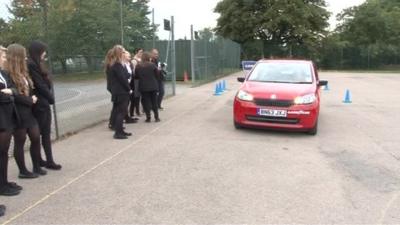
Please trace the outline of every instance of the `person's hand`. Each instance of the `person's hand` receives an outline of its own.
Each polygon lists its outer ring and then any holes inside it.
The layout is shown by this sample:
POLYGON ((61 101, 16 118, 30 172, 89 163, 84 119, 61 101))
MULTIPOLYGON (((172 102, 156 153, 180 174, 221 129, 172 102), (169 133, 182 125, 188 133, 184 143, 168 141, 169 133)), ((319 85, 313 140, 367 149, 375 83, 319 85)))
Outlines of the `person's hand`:
POLYGON ((32 99, 34 104, 36 104, 38 99, 34 94, 32 97, 32 99))
POLYGON ((7 89, 9 88, 5 89, 2 89, 1 92, 8 95, 12 95, 13 94, 11 89, 7 89))

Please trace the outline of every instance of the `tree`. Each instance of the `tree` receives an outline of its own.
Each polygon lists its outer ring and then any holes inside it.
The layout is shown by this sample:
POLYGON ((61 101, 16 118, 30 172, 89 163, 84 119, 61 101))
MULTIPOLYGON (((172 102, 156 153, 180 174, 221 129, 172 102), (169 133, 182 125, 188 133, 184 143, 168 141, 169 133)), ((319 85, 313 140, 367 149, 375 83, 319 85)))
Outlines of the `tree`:
POLYGON ((373 66, 376 67, 385 64, 399 64, 400 46, 400 2, 396 0, 368 0, 359 6, 349 8, 340 13, 337 18, 341 22, 337 28, 337 32, 339 32, 342 41, 346 41, 352 46, 359 49, 360 54, 357 56, 363 59, 358 65, 359 66, 369 67, 373 66))
POLYGON ((203 30, 199 30, 198 33, 200 41, 201 40, 207 40, 205 41, 209 42, 215 39, 214 34, 214 33, 211 28, 204 28, 203 30))
POLYGON ((280 55, 284 54, 284 50, 288 51, 294 46, 299 46, 303 45, 310 46, 317 44, 327 33, 326 30, 330 13, 325 9, 326 5, 325 0, 223 0, 215 7, 215 12, 220 13, 217 23, 216 31, 218 35, 231 39, 241 44, 257 40, 263 41, 264 45, 264 55, 280 55))
MULTIPOLYGON (((17 42, 26 46, 33 40, 42 40, 48 43, 52 59, 60 63, 64 72, 67 72, 66 62, 68 58, 77 57, 84 57, 88 66, 89 70, 97 69, 95 61, 104 56, 106 51, 114 45, 120 43, 120 0, 98 0, 94 1, 78 0, 12 0, 9 10, 13 17, 8 23, 7 34, 1 36, 6 38, 5 43, 17 42)), ((146 39, 152 39, 156 28, 150 25, 150 20, 146 17, 150 12, 147 5, 150 0, 122 0, 123 6, 124 33, 125 47, 129 49, 133 49, 135 45, 137 46, 146 39)))

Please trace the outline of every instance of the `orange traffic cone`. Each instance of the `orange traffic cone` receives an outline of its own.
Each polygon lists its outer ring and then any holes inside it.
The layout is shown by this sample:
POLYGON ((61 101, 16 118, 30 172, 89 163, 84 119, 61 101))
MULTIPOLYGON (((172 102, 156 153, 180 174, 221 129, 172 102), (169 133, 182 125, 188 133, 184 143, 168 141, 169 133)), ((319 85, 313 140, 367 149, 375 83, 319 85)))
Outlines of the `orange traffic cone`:
POLYGON ((187 71, 184 71, 184 77, 183 75, 184 79, 184 82, 189 82, 189 77, 187 71))

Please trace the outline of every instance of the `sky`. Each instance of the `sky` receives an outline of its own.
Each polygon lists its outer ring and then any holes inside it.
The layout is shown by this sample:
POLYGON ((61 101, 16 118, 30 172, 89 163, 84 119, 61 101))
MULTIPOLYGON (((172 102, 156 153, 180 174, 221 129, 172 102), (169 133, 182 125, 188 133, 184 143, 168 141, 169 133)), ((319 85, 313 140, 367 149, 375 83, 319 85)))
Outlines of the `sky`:
MULTIPOLYGON (((159 27, 158 36, 162 39, 166 39, 169 37, 169 33, 163 30, 163 19, 169 19, 174 15, 175 25, 175 35, 176 39, 182 38, 186 38, 190 39, 190 25, 192 24, 195 30, 201 30, 207 27, 215 27, 218 14, 213 13, 213 9, 220 0, 150 0, 149 6, 154 9, 155 23, 160 25, 159 27)), ((328 4, 328 10, 333 13, 330 20, 331 28, 334 28, 336 22, 335 15, 344 9, 365 2, 365 0, 325 0, 328 4)), ((0 0, 0 16, 3 18, 7 18, 9 14, 5 5, 9 5, 11 0, 0 0)), ((151 19, 151 14, 149 18, 151 19)))

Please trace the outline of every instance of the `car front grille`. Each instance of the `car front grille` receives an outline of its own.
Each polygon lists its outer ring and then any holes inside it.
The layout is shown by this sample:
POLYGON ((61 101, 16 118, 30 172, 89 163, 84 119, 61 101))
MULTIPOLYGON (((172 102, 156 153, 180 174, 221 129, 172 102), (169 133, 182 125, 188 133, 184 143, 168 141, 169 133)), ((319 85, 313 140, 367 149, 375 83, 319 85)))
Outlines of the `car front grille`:
POLYGON ((297 124, 299 123, 299 119, 291 118, 270 117, 262 116, 246 116, 246 119, 250 121, 259 122, 271 123, 282 124, 297 124))
POLYGON ((293 100, 285 100, 261 99, 255 99, 254 101, 256 105, 261 106, 266 106, 283 107, 289 107, 293 105, 294 104, 293 100))

